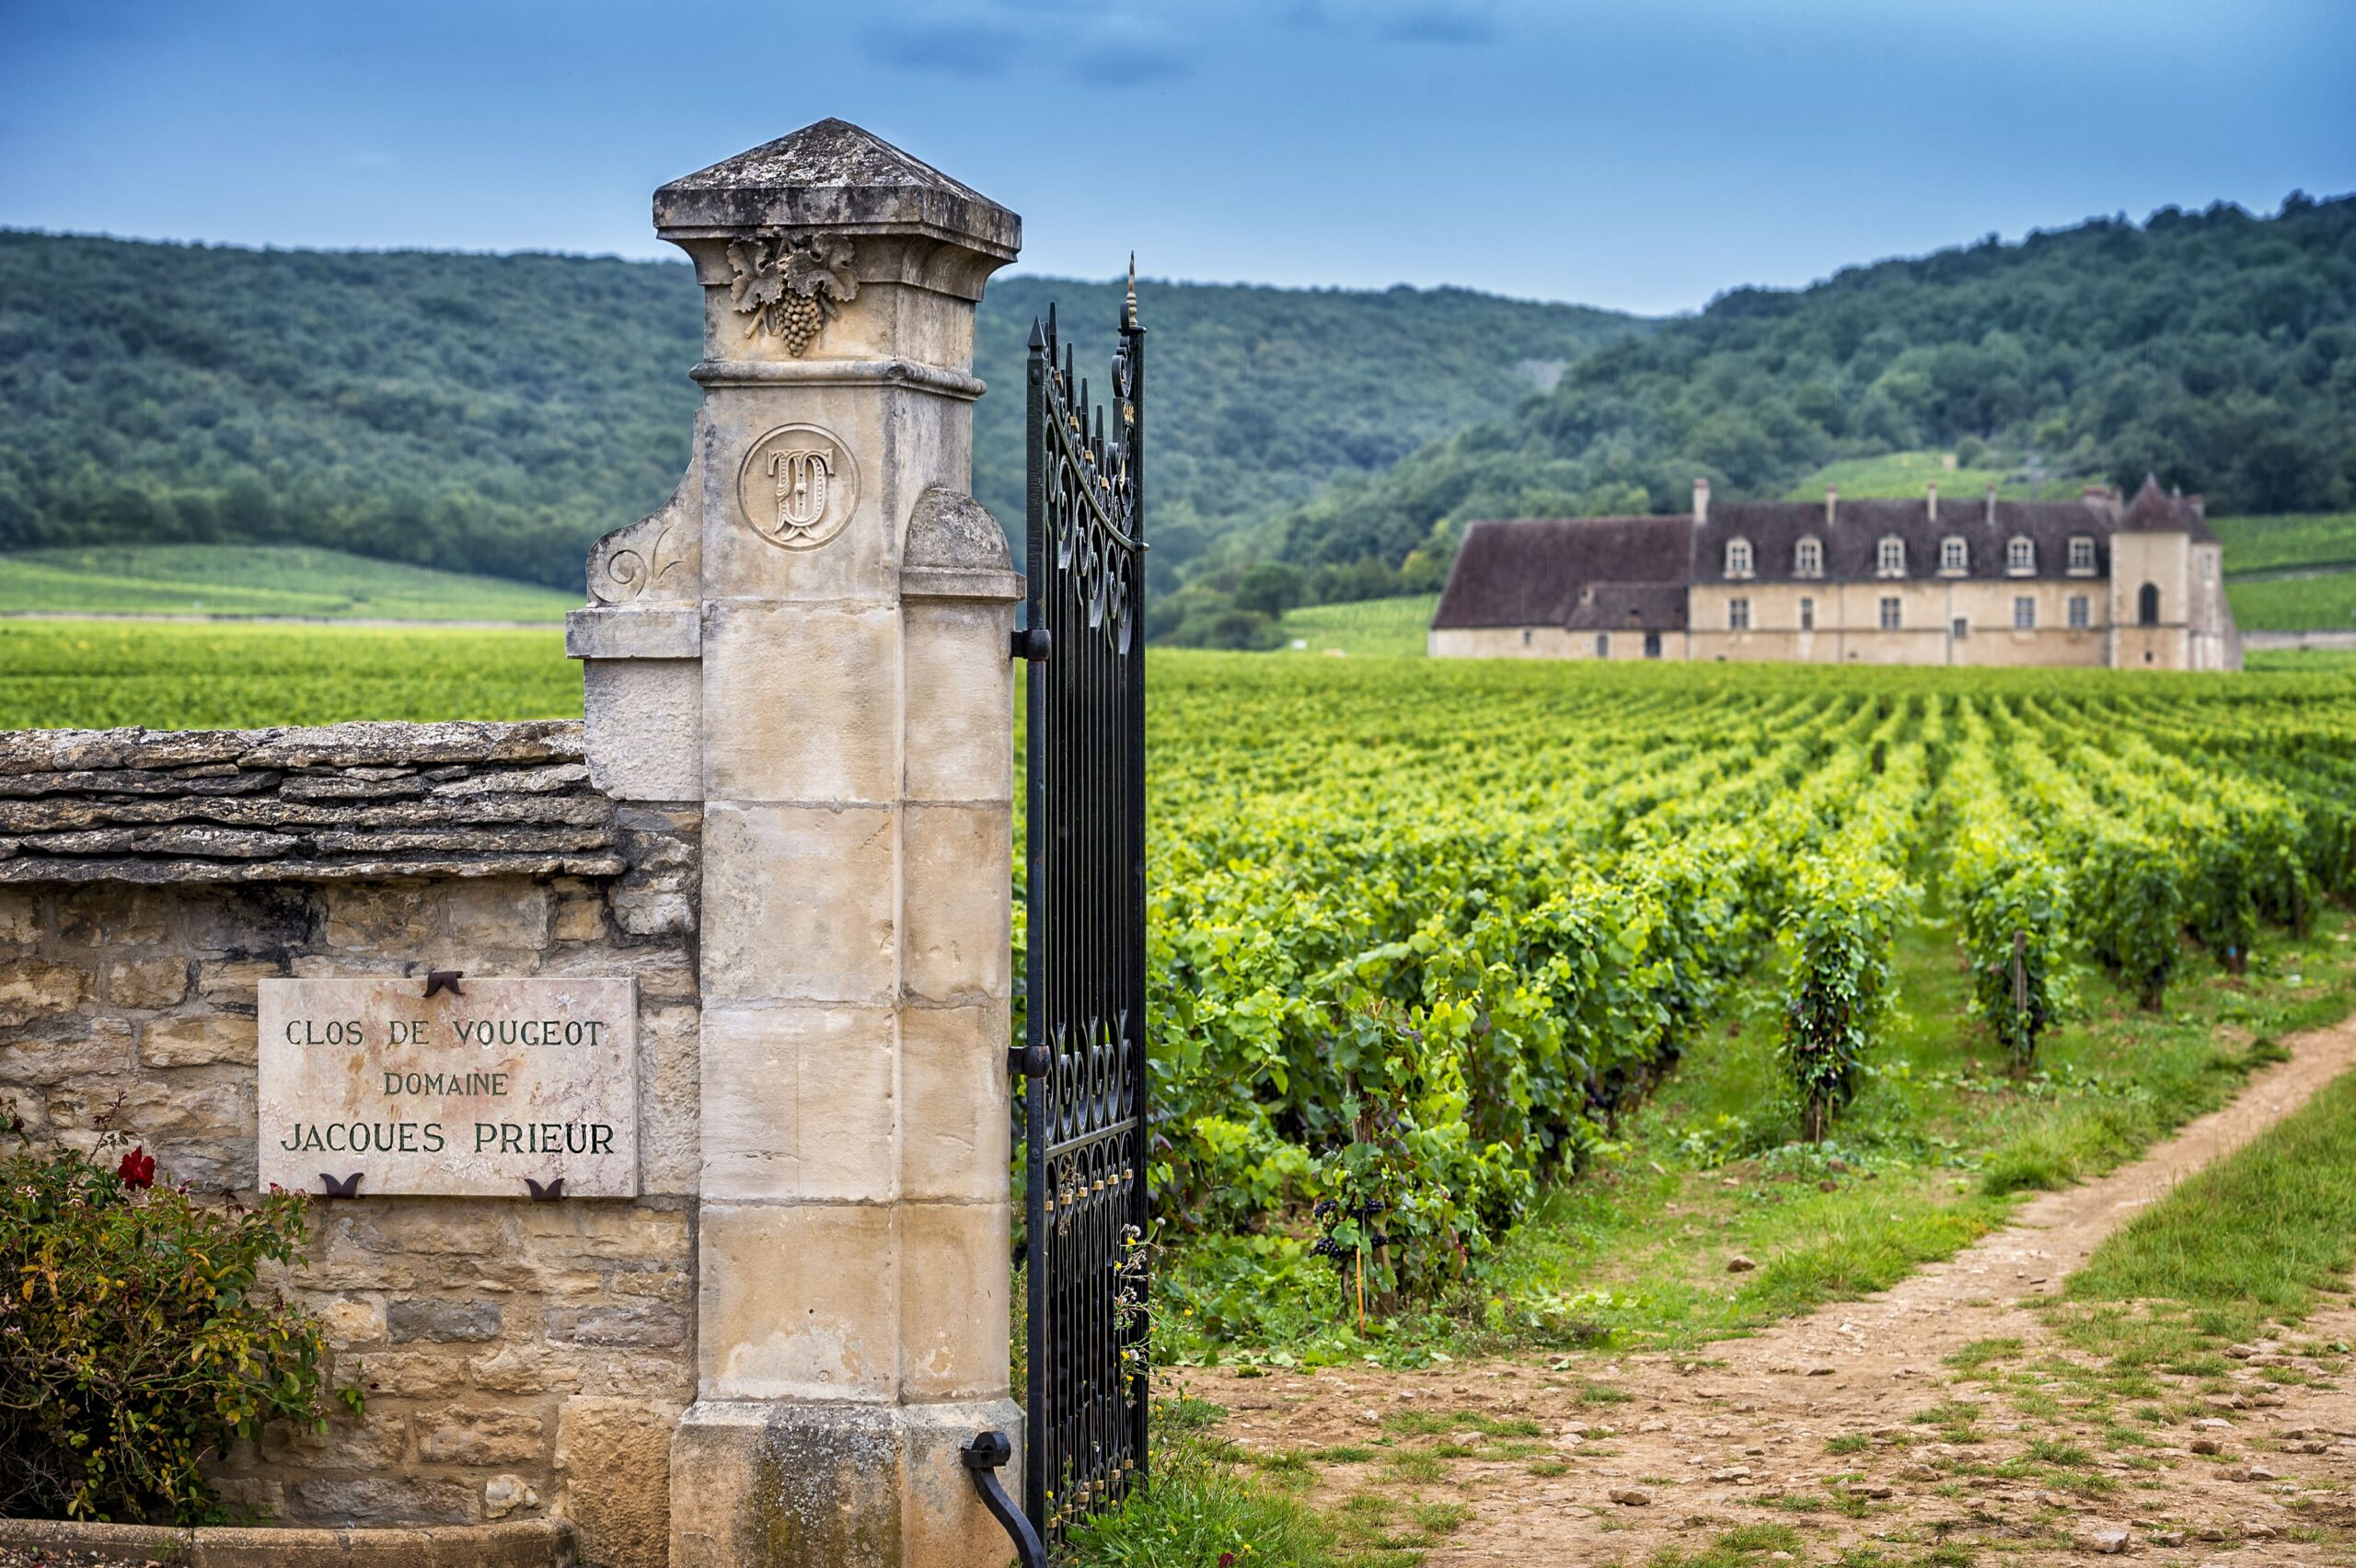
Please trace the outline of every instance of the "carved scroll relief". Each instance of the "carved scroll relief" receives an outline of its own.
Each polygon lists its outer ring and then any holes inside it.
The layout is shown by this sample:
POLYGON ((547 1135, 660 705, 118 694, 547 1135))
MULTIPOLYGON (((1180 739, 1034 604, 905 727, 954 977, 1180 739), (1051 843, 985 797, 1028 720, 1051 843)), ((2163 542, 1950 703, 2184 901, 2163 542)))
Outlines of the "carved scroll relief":
POLYGON ((834 537, 849 521, 857 496, 857 469, 846 446, 830 433, 814 425, 795 424, 774 429, 751 446, 739 471, 738 499, 747 521, 767 541, 788 549, 813 548, 834 537))

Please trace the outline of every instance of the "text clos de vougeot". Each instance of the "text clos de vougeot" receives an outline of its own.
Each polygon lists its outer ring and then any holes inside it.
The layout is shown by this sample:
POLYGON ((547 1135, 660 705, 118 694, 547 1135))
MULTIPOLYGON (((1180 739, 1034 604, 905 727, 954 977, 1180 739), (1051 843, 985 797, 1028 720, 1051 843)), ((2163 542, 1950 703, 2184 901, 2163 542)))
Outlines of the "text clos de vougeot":
POLYGON ((566 1197, 636 1195, 635 982, 610 978, 469 978, 428 998, 425 978, 264 980, 260 992, 260 1172, 262 1182, 318 1193, 359 1174, 365 1194, 519 1196, 560 1179, 566 1197))

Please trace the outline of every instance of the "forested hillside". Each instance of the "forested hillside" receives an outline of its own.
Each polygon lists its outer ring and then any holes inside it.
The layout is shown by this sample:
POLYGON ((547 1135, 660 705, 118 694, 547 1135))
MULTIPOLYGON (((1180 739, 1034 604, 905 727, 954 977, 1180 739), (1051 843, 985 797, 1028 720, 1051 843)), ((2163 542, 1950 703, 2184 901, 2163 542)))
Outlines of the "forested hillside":
POLYGON ((1418 549, 1444 559, 1455 524, 1473 517, 1671 510, 1687 505, 1692 478, 1707 474, 1722 495, 1771 496, 1827 462, 1922 448, 1960 449, 1966 467, 2111 479, 2131 486, 2147 470, 2208 497, 2212 513, 2334 510, 2356 499, 2356 197, 2319 202, 2294 194, 2273 219, 2223 204, 2198 214, 2165 208, 2141 226, 2121 219, 1853 269, 1803 291, 1735 290, 1701 313, 1581 359, 1551 393, 1431 445, 1369 482, 1343 481, 1288 517, 1284 554, 1305 567, 1400 563, 1418 549))
MULTIPOLYGON (((401 561, 576 586, 586 543, 662 501, 683 466, 697 391, 685 374, 699 355, 696 294, 685 265, 531 255, 259 251, 0 232, 0 547, 202 541, 306 543, 401 561)), ((1153 377, 1155 533, 1163 571, 1200 553, 1215 534, 1268 522, 1336 473, 1374 469, 1473 420, 1500 413, 1586 348, 1646 325, 1608 312, 1509 301, 1453 290, 1353 293, 1148 283, 1144 289, 1153 377)), ((1082 342, 1110 353, 1118 292, 1112 286, 1017 277, 993 283, 982 313, 979 370, 999 391, 981 404, 976 489, 1002 518, 1020 525, 1022 354, 1031 316, 1058 297, 1082 342)))

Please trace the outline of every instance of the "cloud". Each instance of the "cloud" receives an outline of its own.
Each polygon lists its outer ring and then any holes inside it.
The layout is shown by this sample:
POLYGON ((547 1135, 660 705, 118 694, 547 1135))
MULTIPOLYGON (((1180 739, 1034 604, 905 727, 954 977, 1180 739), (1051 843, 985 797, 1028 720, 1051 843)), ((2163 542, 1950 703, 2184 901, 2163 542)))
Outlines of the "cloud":
POLYGON ((1174 40, 1156 30, 1115 26, 1098 29, 1095 35, 1080 43, 1072 56, 1073 70, 1084 81, 1119 86, 1185 74, 1193 68, 1193 57, 1174 40))
POLYGON ((1490 42, 1498 35, 1495 18, 1486 6, 1465 3, 1448 4, 1443 3, 1419 4, 1387 8, 1377 24, 1381 36, 1402 41, 1421 43, 1477 44, 1490 42))
POLYGON ((865 52, 877 63, 900 68, 980 78, 1004 75, 1016 60, 1022 40, 1016 31, 987 19, 937 17, 926 20, 886 24, 871 31, 864 41, 865 52))
POLYGON ((1493 41, 1500 33, 1494 6, 1488 0, 1359 0, 1338 7, 1324 0, 1288 0, 1279 12, 1291 26, 1312 31, 1373 37, 1383 40, 1416 44, 1473 45, 1493 41))

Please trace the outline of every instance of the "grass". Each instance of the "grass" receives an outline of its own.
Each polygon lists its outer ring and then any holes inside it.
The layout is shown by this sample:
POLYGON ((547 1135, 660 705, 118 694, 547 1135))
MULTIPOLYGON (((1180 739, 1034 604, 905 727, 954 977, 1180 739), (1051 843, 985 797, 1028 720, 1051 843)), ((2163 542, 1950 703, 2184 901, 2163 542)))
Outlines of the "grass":
POLYGON ((366 718, 427 721, 457 718, 578 717, 583 709, 580 667, 565 658, 559 630, 421 628, 29 620, 0 623, 0 728, 146 726, 157 728, 255 727, 366 718))
POLYGON ((581 595, 510 581, 404 565, 314 548, 218 545, 167 545, 50 548, 0 556, 0 613, 129 614, 419 620, 480 620, 560 622, 581 595))
POLYGON ((2211 525, 2225 546, 2224 565, 2228 574, 2291 567, 2326 565, 2356 567, 2356 513, 2211 519, 2211 525))
POLYGON ((2291 577, 2227 581, 2226 593, 2236 621, 2244 631, 2325 629, 2356 630, 2356 569, 2291 577))
POLYGON ((1100 1516, 1076 1528, 1061 1561, 1069 1568, 1161 1568, 1173 1564, 1216 1565, 1224 1560, 1255 1568, 1403 1568, 1411 1559, 1397 1551, 1369 1551, 1345 1539, 1363 1532, 1322 1515, 1284 1489, 1259 1479, 1206 1429, 1224 1412, 1202 1401, 1172 1401, 1155 1407, 1154 1482, 1116 1512, 1100 1516))
POLYGON ((2336 650, 2292 649, 2288 650, 2253 650, 2246 652, 2246 667, 2248 671, 2272 674, 2356 674, 2356 649, 2336 650))
POLYGON ((2164 1299, 2185 1304, 2247 1335, 2267 1322, 2295 1323, 2310 1310, 2320 1289, 2342 1286, 2356 1260, 2356 1072, 2321 1089, 2304 1107, 2231 1156, 2188 1179, 2106 1239, 2067 1286, 2069 1297, 2083 1302, 2164 1299))
POLYGON ((1936 452, 1908 452, 1835 461, 1796 482, 1781 500, 1821 502, 1828 485, 1837 486, 1843 499, 1911 499, 1923 497, 1926 485, 1936 483, 1944 500, 1981 497, 1989 484, 1996 484, 2000 498, 2010 500, 2074 500, 2093 478, 2072 477, 2033 481, 2026 476, 2006 469, 1955 467, 1954 455, 1936 452))
POLYGON ((1303 644, 1297 651, 1322 654, 1335 651, 1355 656, 1425 656, 1426 650, 1426 634, 1438 595, 1425 594, 1303 607, 1286 613, 1281 627, 1288 643, 1303 644))

